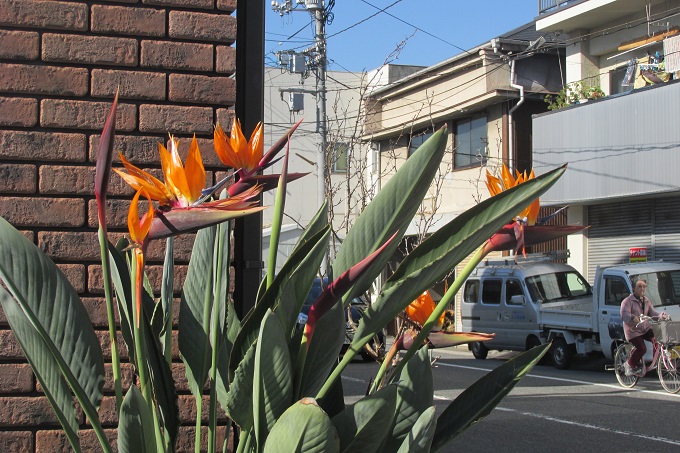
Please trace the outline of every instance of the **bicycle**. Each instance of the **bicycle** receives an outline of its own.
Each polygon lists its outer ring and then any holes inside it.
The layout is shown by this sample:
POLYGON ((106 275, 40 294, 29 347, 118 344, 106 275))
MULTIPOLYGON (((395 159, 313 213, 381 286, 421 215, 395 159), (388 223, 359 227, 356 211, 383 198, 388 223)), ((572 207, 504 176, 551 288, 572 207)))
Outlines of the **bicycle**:
POLYGON ((618 381, 624 388, 631 388, 638 382, 639 378, 656 369, 662 386, 668 392, 673 394, 680 391, 680 353, 677 348, 680 344, 680 321, 662 320, 655 321, 652 317, 642 316, 640 323, 648 320, 654 332, 655 340, 653 347, 653 357, 648 367, 643 358, 642 371, 626 376, 625 366, 633 348, 632 344, 627 341, 623 343, 617 348, 614 358, 614 369, 618 381))

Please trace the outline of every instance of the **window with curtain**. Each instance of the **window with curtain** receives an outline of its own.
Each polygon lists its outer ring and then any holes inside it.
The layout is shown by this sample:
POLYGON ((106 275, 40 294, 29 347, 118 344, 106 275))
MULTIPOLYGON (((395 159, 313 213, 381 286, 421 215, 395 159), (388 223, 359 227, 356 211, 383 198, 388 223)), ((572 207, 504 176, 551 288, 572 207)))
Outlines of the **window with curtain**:
POLYGON ((457 121, 455 128, 454 151, 454 169, 466 168, 481 165, 486 162, 487 128, 487 119, 486 115, 482 115, 457 121))
POLYGON ((349 146, 347 143, 336 142, 330 145, 333 153, 333 164, 332 171, 335 173, 342 173, 346 172, 348 164, 349 146))

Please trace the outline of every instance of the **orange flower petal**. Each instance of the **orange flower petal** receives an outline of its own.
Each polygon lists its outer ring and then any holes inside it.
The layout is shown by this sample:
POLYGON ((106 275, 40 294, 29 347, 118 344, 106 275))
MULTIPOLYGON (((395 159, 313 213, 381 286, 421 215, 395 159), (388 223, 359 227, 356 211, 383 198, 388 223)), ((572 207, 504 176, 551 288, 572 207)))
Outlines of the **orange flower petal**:
POLYGON ((186 160, 184 171, 188 187, 188 194, 187 194, 189 203, 192 203, 201 197, 201 192, 205 186, 206 182, 206 175, 197 141, 194 134, 186 160))
POLYGON ((154 214, 153 206, 150 198, 144 189, 140 189, 135 195, 130 206, 128 217, 128 225, 131 241, 139 245, 142 245, 149 231, 154 214), (138 212, 138 204, 140 196, 142 192, 147 199, 149 204, 148 212, 140 222, 138 212))

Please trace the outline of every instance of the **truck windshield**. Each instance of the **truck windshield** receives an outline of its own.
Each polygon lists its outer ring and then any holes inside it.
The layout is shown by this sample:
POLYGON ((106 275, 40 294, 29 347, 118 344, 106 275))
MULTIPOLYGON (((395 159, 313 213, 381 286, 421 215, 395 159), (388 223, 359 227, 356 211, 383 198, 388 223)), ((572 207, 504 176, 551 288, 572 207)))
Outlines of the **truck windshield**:
POLYGON ((631 283, 635 282, 639 277, 647 281, 647 288, 645 295, 653 302, 654 306, 659 306, 676 305, 680 304, 680 271, 667 271, 663 272, 649 273, 631 276, 631 283))
POLYGON ((592 295, 592 291, 590 286, 587 282, 578 272, 568 271, 527 277, 525 281, 529 294, 532 300, 537 303, 551 302, 592 295))

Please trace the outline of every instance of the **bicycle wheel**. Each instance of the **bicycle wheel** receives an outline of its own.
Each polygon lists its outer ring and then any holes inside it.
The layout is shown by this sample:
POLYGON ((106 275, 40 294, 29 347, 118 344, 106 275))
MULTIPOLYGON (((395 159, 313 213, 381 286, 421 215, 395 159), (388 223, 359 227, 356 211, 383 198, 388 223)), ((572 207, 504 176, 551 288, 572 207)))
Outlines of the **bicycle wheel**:
POLYGON ((615 355, 615 371, 618 382, 624 387, 629 388, 633 387, 638 382, 638 376, 634 375, 627 376, 625 372, 625 365, 630 355, 633 346, 629 343, 625 343, 617 348, 615 355))
POLYGON ((680 353, 675 349, 671 347, 665 351, 665 358, 664 355, 664 351, 661 352, 657 368, 660 382, 665 390, 670 393, 677 393, 680 389, 680 371, 678 368, 680 365, 680 353))

